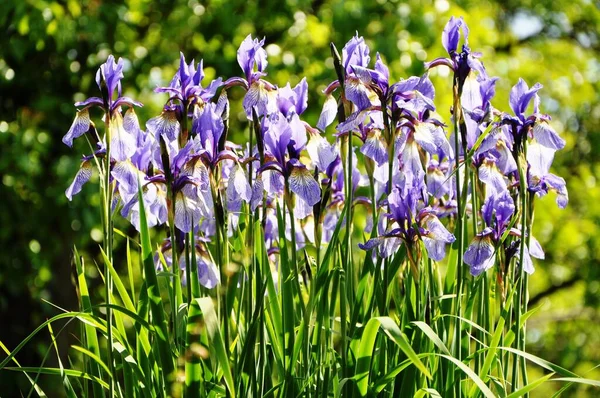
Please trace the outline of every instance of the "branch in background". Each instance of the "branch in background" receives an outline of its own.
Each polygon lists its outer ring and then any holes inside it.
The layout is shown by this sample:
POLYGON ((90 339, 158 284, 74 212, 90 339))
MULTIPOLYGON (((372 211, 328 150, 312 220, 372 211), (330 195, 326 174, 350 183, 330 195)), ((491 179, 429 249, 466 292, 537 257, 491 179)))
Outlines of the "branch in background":
POLYGON ((583 279, 580 274, 576 274, 571 278, 566 280, 558 284, 553 285, 533 296, 529 301, 529 306, 532 307, 539 303, 542 299, 551 295, 561 290, 566 289, 571 287, 583 279))

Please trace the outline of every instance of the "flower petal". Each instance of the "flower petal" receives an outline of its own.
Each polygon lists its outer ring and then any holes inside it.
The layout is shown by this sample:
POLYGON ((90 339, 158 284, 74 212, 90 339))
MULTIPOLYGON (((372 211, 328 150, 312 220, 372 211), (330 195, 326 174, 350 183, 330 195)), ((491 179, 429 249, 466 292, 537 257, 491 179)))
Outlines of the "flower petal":
POLYGON ((83 185, 88 182, 91 177, 92 173, 92 166, 91 161, 87 160, 82 162, 79 170, 76 175, 71 185, 66 190, 65 194, 69 201, 71 201, 73 196, 81 191, 83 185))
POLYGON ((492 267, 494 263, 494 248, 489 235, 482 236, 475 236, 464 255, 464 262, 471 266, 470 271, 473 276, 477 276, 486 270, 492 267))
POLYGON ((319 134, 311 134, 306 148, 308 153, 313 163, 320 170, 325 172, 331 163, 336 159, 337 155, 333 146, 323 137, 319 134))
POLYGON ((551 149, 558 150, 563 149, 566 143, 566 141, 556 133, 556 132, 547 122, 542 120, 536 123, 533 129, 533 135, 537 142, 546 147, 551 149))
POLYGON ((371 159, 376 162, 378 166, 385 164, 388 160, 387 145, 383 138, 381 134, 381 130, 377 129, 372 129, 368 132, 366 142, 361 146, 360 151, 362 153, 367 157, 371 159))
POLYGON ((308 205, 312 206, 321 200, 321 190, 319 185, 312 175, 310 171, 304 167, 293 167, 289 179, 289 186, 291 191, 307 202, 308 205))
POLYGON ((110 156, 117 161, 123 161, 129 159, 136 151, 136 145, 137 141, 135 137, 125 130, 123 120, 123 118, 119 112, 115 112, 112 117, 110 126, 111 130, 110 143, 111 147, 110 156))
POLYGON ((318 121, 317 126, 321 131, 325 131, 326 128, 335 120, 337 113, 337 102, 335 98, 329 93, 326 97, 321 114, 318 121))
POLYGON ((74 120, 69 130, 62 139, 63 143, 72 148, 73 140, 79 137, 86 133, 90 128, 91 122, 88 107, 78 111, 74 120))

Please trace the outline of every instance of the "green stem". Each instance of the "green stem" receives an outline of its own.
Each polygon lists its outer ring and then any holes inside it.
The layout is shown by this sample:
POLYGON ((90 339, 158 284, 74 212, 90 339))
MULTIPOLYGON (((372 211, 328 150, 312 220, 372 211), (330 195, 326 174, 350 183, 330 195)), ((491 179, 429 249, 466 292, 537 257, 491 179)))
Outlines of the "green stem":
MULTIPOLYGON (((106 255, 109 262, 113 263, 113 236, 112 213, 112 192, 110 180, 111 160, 111 132, 110 115, 108 112, 105 117, 105 130, 106 152, 104 161, 103 204, 103 223, 104 235, 103 244, 106 255)), ((109 368, 112 374, 115 375, 115 371, 113 359, 113 335, 112 330, 113 324, 111 304, 112 304, 112 277, 107 262, 104 269, 105 281, 105 290, 106 300, 108 305, 106 309, 107 325, 107 337, 108 341, 107 360, 109 368)), ((109 393, 112 398, 115 394, 115 385, 114 378, 111 378, 109 384, 109 393)))

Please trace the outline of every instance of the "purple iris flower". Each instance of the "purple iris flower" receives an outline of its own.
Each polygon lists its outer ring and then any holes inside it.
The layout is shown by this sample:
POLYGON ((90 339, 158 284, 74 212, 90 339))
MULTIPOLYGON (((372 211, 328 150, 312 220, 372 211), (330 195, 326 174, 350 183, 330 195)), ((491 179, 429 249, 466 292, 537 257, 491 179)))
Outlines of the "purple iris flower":
POLYGON ((550 117, 541 113, 539 107, 540 100, 537 92, 542 88, 541 84, 537 83, 530 88, 523 79, 519 79, 518 83, 511 89, 510 98, 510 104, 515 116, 505 115, 502 122, 512 127, 512 133, 516 142, 520 142, 529 135, 542 145, 553 150, 559 150, 565 147, 565 140, 559 136, 549 123, 550 117), (534 103, 532 115, 526 117, 525 113, 532 99, 534 103))
POLYGON ((269 92, 275 90, 277 87, 261 78, 266 76, 265 70, 268 64, 266 50, 263 48, 265 41, 264 37, 262 40, 254 39, 249 34, 241 44, 237 52, 237 57, 238 63, 243 71, 245 78, 234 77, 227 80, 224 84, 226 88, 237 85, 242 86, 247 92, 243 101, 243 107, 248 118, 252 119, 252 108, 256 108, 258 116, 262 116, 267 115, 268 111, 267 106, 269 102, 269 92))
POLYGON ((204 77, 203 66, 203 59, 198 63, 197 68, 194 61, 187 65, 183 53, 180 53, 180 64, 179 68, 168 87, 159 87, 154 90, 158 93, 168 93, 170 96, 161 114, 149 120, 147 123, 148 130, 157 137, 164 136, 170 141, 176 140, 179 135, 181 127, 180 123, 183 117, 188 117, 190 112, 195 119, 196 112, 190 110, 190 105, 194 109, 201 108, 213 98, 222 83, 221 77, 213 81, 205 88, 201 84, 204 77))
POLYGON ((561 177, 554 175, 549 172, 551 163, 552 163, 555 151, 539 143, 534 142, 528 146, 527 155, 527 160, 529 165, 528 178, 529 190, 535 193, 539 196, 545 196, 548 192, 553 191, 557 193, 556 202, 559 208, 565 208, 568 203, 568 193, 565 180, 561 177))
POLYGON ((442 65, 447 66, 454 71, 455 76, 458 77, 459 91, 462 91, 465 81, 472 70, 477 71, 480 75, 485 75, 485 70, 482 63, 477 59, 481 57, 481 53, 471 52, 468 43, 469 30, 467 25, 462 17, 459 18, 451 17, 444 29, 442 35, 442 43, 450 58, 438 58, 430 62, 425 65, 426 69, 442 65), (463 40, 462 52, 457 52, 462 32, 463 40))
POLYGON ((180 64, 179 68, 168 87, 159 87, 155 89, 155 93, 166 93, 170 94, 169 101, 177 100, 181 103, 199 103, 200 105, 211 100, 214 96, 221 85, 222 79, 219 78, 211 82, 208 87, 204 88, 201 84, 204 77, 203 64, 203 59, 196 66, 193 59, 189 65, 186 63, 184 54, 180 52, 180 64))
POLYGON ((123 61, 120 57, 117 63, 111 54, 105 63, 101 65, 96 75, 96 82, 102 93, 102 97, 90 97, 84 101, 75 103, 75 106, 80 108, 69 130, 63 138, 63 142, 71 148, 73 140, 87 133, 94 124, 90 118, 89 109, 93 107, 100 107, 105 113, 110 131, 111 158, 117 161, 122 161, 132 156, 136 150, 136 143, 140 129, 133 107, 137 106, 141 108, 142 104, 127 97, 121 97, 121 80, 123 76, 123 61), (129 107, 124 116, 121 112, 122 107, 129 107), (117 94, 115 99, 115 90, 117 94))
MULTIPOLYGON (((220 283, 220 274, 218 268, 211 258, 205 246, 207 242, 203 239, 197 237, 193 250, 193 254, 196 258, 198 277, 199 283, 207 289, 211 289, 220 283)), ((155 253, 154 260, 156 268, 160 271, 164 270, 164 265, 171 269, 172 265, 172 247, 170 238, 166 238, 158 252, 155 253)), ((179 270, 186 270, 186 260, 185 256, 179 256, 179 270)), ((184 271, 181 281, 183 285, 187 285, 186 274, 184 271)))
MULTIPOLYGON (((298 143, 294 138, 294 130, 282 113, 276 113, 263 120, 264 125, 265 163, 260 169, 263 175, 267 172, 268 185, 264 186, 267 191, 273 191, 269 186, 278 190, 283 188, 279 180, 280 175, 288 185, 290 190, 311 207, 321 199, 321 189, 311 172, 299 159, 304 145, 298 143)), ((306 142, 306 136, 303 141, 306 142)))
POLYGON ((387 232, 383 233, 378 237, 371 239, 364 244, 359 244, 360 249, 369 250, 379 246, 379 252, 382 257, 387 257, 393 254, 403 242, 409 246, 421 238, 430 258, 436 261, 444 259, 446 245, 455 241, 455 237, 444 227, 431 207, 424 207, 422 188, 415 184, 409 188, 405 184, 405 188, 394 187, 387 200, 389 213, 385 214, 391 225, 387 232))
POLYGON ((509 226, 515 210, 514 202, 508 191, 508 190, 488 196, 482 207, 482 217, 486 227, 484 230, 476 235, 464 254, 464 262, 470 266, 471 275, 477 276, 494 265, 494 260, 495 246, 497 245, 509 226))

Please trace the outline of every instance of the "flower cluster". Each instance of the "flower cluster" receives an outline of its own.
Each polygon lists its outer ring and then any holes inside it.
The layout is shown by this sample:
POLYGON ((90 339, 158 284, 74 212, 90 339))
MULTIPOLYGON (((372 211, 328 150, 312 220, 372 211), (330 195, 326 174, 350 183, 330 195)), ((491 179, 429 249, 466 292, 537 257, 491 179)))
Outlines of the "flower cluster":
POLYGON ((140 186, 149 227, 169 225, 169 234, 156 257, 158 266, 173 266, 175 256, 181 269, 186 267, 182 241, 192 231, 197 238, 193 245, 201 284, 210 289, 220 282, 218 264, 209 253, 209 246, 219 233, 224 240, 235 233, 242 215, 255 212, 263 220, 265 238, 270 254, 277 251, 280 227, 291 240, 293 230, 296 248, 329 242, 339 218, 349 192, 356 203, 370 204, 371 237, 358 246, 365 250, 375 249, 383 259, 394 254, 403 243, 410 252, 437 261, 444 259, 447 246, 456 240, 451 231, 457 217, 457 203, 463 195, 471 199, 471 216, 481 220, 481 232, 476 233, 463 258, 476 276, 492 266, 498 249, 509 250, 508 236, 528 239, 524 271, 533 272, 530 256, 543 257, 542 249, 517 218, 515 204, 524 183, 527 192, 539 196, 555 190, 559 207, 566 206, 568 199, 565 180, 549 172, 555 151, 563 148, 566 142, 551 128, 549 116, 540 113, 539 83, 530 88, 522 79, 513 87, 510 97, 511 115, 497 110, 491 105, 497 78, 488 76, 479 55, 468 48, 468 29, 462 18, 451 18, 443 32, 442 42, 449 55, 426 64, 426 68, 449 67, 454 73, 455 104, 452 118, 459 129, 451 134, 435 108, 435 89, 427 73, 393 81, 380 53, 371 67, 371 52, 364 39, 357 34, 345 45, 336 65, 337 79, 326 87, 323 109, 316 127, 301 119, 308 105, 308 86, 305 78, 292 88, 290 84, 280 87, 266 80, 267 58, 263 40, 246 37, 236 53, 243 76, 215 80, 203 86, 203 61, 187 63, 182 53, 179 67, 168 87, 159 87, 155 91, 169 96, 160 115, 149 120, 141 129, 133 107, 142 105, 121 95, 123 60, 116 62, 112 56, 101 66, 95 79, 103 95, 75 104, 80 110, 63 140, 70 147, 74 139, 91 132, 88 138, 97 139, 98 150, 83 159, 81 168, 65 195, 71 200, 91 177, 93 160, 107 155, 106 137, 110 137, 110 181, 114 194, 113 209, 140 229, 138 191, 140 186), (253 129, 252 145, 229 142, 229 91, 237 88, 245 90, 243 109, 253 129), (104 110, 105 136, 100 138, 88 111, 95 106, 104 110), (474 174, 469 186, 457 187, 456 175, 474 174), (358 145, 358 153, 340 149, 347 140, 358 145), (326 132, 337 118, 333 142, 327 141, 326 132), (288 209, 282 226, 277 216, 279 207, 288 209), (366 186, 370 193, 368 197, 353 195, 366 186), (351 157, 352 170, 346 170, 346 157, 351 157), (473 206, 482 202, 481 212, 473 206), (533 100, 533 113, 527 113, 533 100), (461 35, 464 43, 459 52, 461 35))

